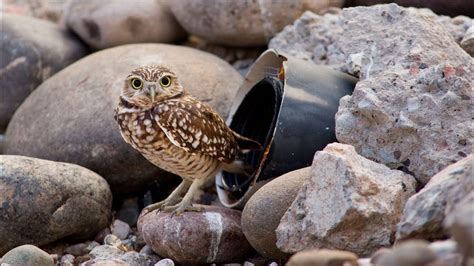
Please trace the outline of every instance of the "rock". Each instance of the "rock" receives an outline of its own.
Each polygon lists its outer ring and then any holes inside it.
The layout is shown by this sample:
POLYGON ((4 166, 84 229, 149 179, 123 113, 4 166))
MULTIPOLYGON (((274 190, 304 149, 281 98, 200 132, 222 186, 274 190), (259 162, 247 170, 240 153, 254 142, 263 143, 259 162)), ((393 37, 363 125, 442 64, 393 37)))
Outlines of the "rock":
POLYGON ((130 226, 135 226, 138 219, 139 213, 140 212, 137 199, 136 197, 132 198, 128 198, 123 201, 122 205, 118 211, 116 217, 120 220, 125 222, 130 226))
POLYGON ((302 251, 297 253, 291 257, 286 265, 289 266, 357 266, 358 262, 357 264, 358 256, 351 252, 335 250, 319 249, 314 250, 310 250, 302 251))
POLYGON ((306 0, 290 1, 268 1, 270 0, 256 1, 247 0, 243 1, 217 1, 211 2, 203 0, 175 0, 170 2, 171 10, 181 25, 190 33, 200 37, 212 43, 230 46, 248 47, 251 46, 265 46, 270 38, 296 19, 306 10, 310 10, 318 12, 329 7, 341 7, 344 2, 339 0, 321 1, 310 1, 306 0))
POLYGON ((412 238, 421 238, 431 240, 445 238, 448 234, 443 228, 443 222, 447 213, 447 209, 454 205, 465 197, 470 192, 474 189, 474 176, 472 175, 474 159, 474 155, 469 155, 468 157, 460 161, 449 166, 445 169, 431 178, 430 182, 421 190, 407 201, 403 213, 402 217, 398 225, 397 234, 397 240, 412 238))
POLYGON ((296 197, 299 190, 311 175, 310 167, 301 169, 290 172, 275 179, 266 184, 253 195, 246 204, 242 214, 242 229, 247 239, 254 249, 267 258, 278 260, 285 260, 289 258, 290 254, 284 253, 278 249, 276 245, 277 239, 275 234, 275 230, 278 226, 281 219, 296 197))
POLYGON ((158 261, 157 257, 153 255, 148 255, 139 253, 135 251, 129 251, 125 252, 115 247, 107 245, 103 245, 95 248, 90 252, 91 261, 87 262, 93 265, 106 265, 105 262, 108 261, 115 261, 121 265, 139 266, 144 265, 152 265, 158 261))
POLYGON ((82 256, 87 254, 93 249, 100 244, 94 241, 87 241, 89 242, 75 244, 68 247, 63 251, 74 256, 82 256))
POLYGON ((92 259, 104 259, 102 260, 109 259, 118 258, 122 255, 126 253, 116 247, 108 245, 101 245, 96 247, 89 253, 89 254, 92 259))
POLYGON ((234 95, 243 79, 234 69, 225 62, 212 55, 190 48, 161 44, 134 44, 104 50, 91 55, 65 69, 42 84, 22 105, 17 111, 7 131, 5 153, 23 155, 78 164, 102 175, 109 183, 114 193, 119 194, 133 193, 144 188, 157 179, 164 180, 168 175, 150 163, 122 139, 119 129, 113 117, 113 110, 117 102, 125 78, 130 71, 139 66, 160 63, 165 63, 177 72, 184 87, 192 94, 213 107, 225 118, 234 95))
POLYGON ((170 259, 163 259, 159 261, 153 266, 175 266, 174 262, 170 259))
POLYGON ((27 243, 42 245, 67 237, 74 238, 86 238, 91 237, 100 230, 108 225, 111 212, 112 196, 108 185, 104 179, 95 173, 80 166, 19 156, 0 155, 0 213, 0 249, 0 255, 15 246, 27 243))
POLYGON ((116 236, 120 239, 122 240, 126 239, 130 232, 130 226, 126 223, 118 219, 116 219, 113 224, 112 227, 112 234, 116 236))
POLYGON ((318 248, 339 249, 353 252, 361 256, 371 254, 381 247, 391 246, 396 226, 406 201, 415 191, 415 181, 411 176, 396 170, 391 170, 387 167, 369 160, 357 154, 352 146, 336 143, 331 143, 323 150, 316 153, 311 168, 311 177, 303 186, 291 206, 283 217, 276 231, 277 245, 283 252, 295 252, 312 248, 318 248))
POLYGON ((472 150, 472 135, 470 130, 471 114, 471 89, 474 82, 472 72, 473 67, 472 58, 457 44, 448 31, 431 16, 409 9, 402 8, 395 4, 368 7, 345 8, 340 15, 330 14, 320 16, 307 12, 291 26, 286 28, 270 42, 269 47, 284 53, 315 62, 328 65, 335 69, 358 76, 360 80, 356 85, 353 95, 342 97, 336 119, 336 135, 339 141, 353 145, 362 156, 384 164, 394 169, 400 169, 414 174, 421 183, 426 184, 429 178, 451 163, 461 159, 472 150))
POLYGON ((169 0, 159 0, 155 1, 139 0, 131 2, 121 1, 91 1, 71 0, 66 10, 65 17, 67 26, 91 47, 97 49, 101 49, 125 44, 138 43, 173 42, 186 36, 185 32, 176 21, 171 12, 168 5, 169 0))
POLYGON ((75 257, 73 255, 69 254, 66 254, 62 256, 60 260, 60 265, 63 266, 73 266, 74 264, 75 257))
POLYGON ((104 239, 104 245, 112 246, 125 252, 125 251, 129 251, 129 248, 116 236, 112 234, 108 234, 104 239))
POLYGON ((142 247, 139 253, 147 255, 153 255, 154 253, 152 249, 147 245, 146 245, 142 247))
POLYGON ((193 212, 185 212, 180 215, 176 215, 154 211, 140 217, 138 223, 138 229, 141 233, 146 243, 161 257, 166 257, 183 264, 220 263, 230 262, 243 260, 252 250, 241 230, 240 223, 240 211, 221 207, 203 205, 204 211, 199 213, 193 212))
POLYGON ((104 240, 107 235, 111 234, 111 232, 109 228, 110 227, 107 227, 102 230, 94 237, 94 241, 95 241, 99 243, 104 243, 104 240))
POLYGON ((438 241, 430 243, 428 247, 436 254, 437 259, 436 261, 437 265, 456 266, 462 266, 463 257, 458 251, 458 247, 457 243, 453 240, 444 240, 442 241, 438 241))
POLYGON ((416 0, 398 0, 394 1, 382 0, 345 0, 345 6, 373 5, 391 2, 395 2, 400 5, 407 6, 419 7, 428 8, 439 14, 444 14, 452 16, 460 15, 461 14, 469 16, 474 16, 474 3, 469 1, 459 0, 450 1, 448 2, 441 0, 422 1, 416 0))
MULTIPOLYGON (((5 264, 14 266, 18 265, 25 266, 53 266, 54 264, 53 260, 49 254, 40 249, 35 246, 31 245, 23 245, 13 249, 8 252, 2 257, 1 262, 2 266, 5 264)), ((4 240, 4 238, 1 239, 4 240)))
POLYGON ((472 165, 472 161, 466 164, 470 164, 469 172, 466 174, 471 176, 470 178, 471 190, 462 200, 455 205, 451 211, 449 211, 444 222, 445 227, 456 241, 458 244, 459 253, 460 251, 466 258, 469 257, 474 258, 474 191, 472 191, 472 165))
POLYGON ((388 248, 381 248, 371 255, 370 263, 374 264, 375 265, 380 264, 380 258, 381 258, 388 255, 388 256, 392 256, 387 254, 394 253, 388 248))
POLYGON ((395 246, 393 252, 384 254, 382 255, 375 265, 378 266, 420 266, 431 265, 431 263, 437 260, 436 255, 433 251, 428 248, 428 242, 419 240, 410 240, 395 246))
POLYGON ((9 14, 1 14, 2 26, 2 32, 0 42, 2 49, 0 55, 2 59, 0 66, 0 95, 0 133, 5 130, 9 121, 18 107, 31 92, 43 81, 52 75, 81 57, 85 55, 86 51, 83 45, 71 34, 62 29, 57 25, 53 23, 33 18, 20 16, 9 14))
POLYGON ((460 44, 463 49, 471 55, 471 57, 474 57, 474 26, 471 26, 467 31, 465 35, 460 44))
POLYGON ((3 154, 3 151, 5 143, 5 136, 4 134, 0 134, 0 154, 3 154))
POLYGON ((2 6, 0 6, 1 12, 14 14, 19 15, 30 16, 55 22, 61 22, 63 17, 63 10, 66 5, 70 0, 40 1, 42 0, 2 0, 2 6))

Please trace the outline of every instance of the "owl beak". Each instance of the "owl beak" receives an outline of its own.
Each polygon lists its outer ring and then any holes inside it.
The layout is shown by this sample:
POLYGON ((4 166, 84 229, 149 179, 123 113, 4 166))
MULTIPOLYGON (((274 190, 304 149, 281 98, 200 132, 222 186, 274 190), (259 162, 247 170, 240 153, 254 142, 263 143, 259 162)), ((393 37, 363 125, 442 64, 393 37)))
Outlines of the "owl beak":
POLYGON ((156 86, 149 86, 148 89, 151 101, 154 102, 156 94, 155 87, 156 86))

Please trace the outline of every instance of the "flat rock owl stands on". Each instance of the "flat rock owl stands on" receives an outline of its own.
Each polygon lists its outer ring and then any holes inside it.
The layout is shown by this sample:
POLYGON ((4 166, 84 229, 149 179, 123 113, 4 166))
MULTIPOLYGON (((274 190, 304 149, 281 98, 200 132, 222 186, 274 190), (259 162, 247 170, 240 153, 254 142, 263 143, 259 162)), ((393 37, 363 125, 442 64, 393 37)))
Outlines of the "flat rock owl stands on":
POLYGON ((161 168, 182 177, 182 183, 163 201, 148 206, 144 209, 149 212, 157 208, 178 213, 185 211, 200 211, 200 209, 192 205, 193 196, 199 187, 221 170, 235 173, 248 174, 249 167, 236 160, 236 156, 244 150, 261 149, 259 144, 232 131, 215 111, 186 92, 180 83, 178 77, 165 66, 143 66, 134 70, 127 76, 121 94, 119 103, 115 110, 114 117, 119 125, 122 137, 152 163, 161 168), (181 198, 186 191, 185 197, 181 198))

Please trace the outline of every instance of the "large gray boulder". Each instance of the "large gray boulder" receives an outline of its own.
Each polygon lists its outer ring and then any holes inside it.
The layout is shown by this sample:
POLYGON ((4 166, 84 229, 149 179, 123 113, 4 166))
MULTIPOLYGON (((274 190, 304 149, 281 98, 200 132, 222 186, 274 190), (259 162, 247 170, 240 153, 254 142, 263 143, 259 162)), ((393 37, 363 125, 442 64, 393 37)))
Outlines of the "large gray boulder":
POLYGON ((224 118, 227 114, 230 103, 242 80, 241 76, 227 63, 213 55, 190 48, 161 44, 135 44, 112 48, 95 53, 70 66, 46 81, 22 104, 11 121, 6 134, 5 154, 22 155, 77 164, 97 172, 109 182, 113 192, 121 194, 129 193, 142 189, 155 180, 163 177, 166 173, 150 163, 122 139, 119 128, 113 117, 113 110, 117 104, 123 83, 128 73, 136 67, 152 64, 165 64, 177 73, 185 89, 198 98, 214 107, 224 118))
POLYGON ((77 38, 54 23, 34 18, 2 13, 1 18, 2 27, 1 31, 0 44, 2 48, 0 54, 1 59, 0 64, 0 133, 5 130, 10 119, 17 108, 24 100, 39 84, 52 75, 86 54, 85 46, 77 38))
POLYGON ((448 165, 465 157, 472 149, 473 125, 471 121, 472 109, 473 60, 457 43, 446 27, 437 22, 436 16, 401 7, 395 4, 367 7, 345 8, 339 15, 331 14, 320 16, 307 12, 291 26, 286 28, 270 42, 269 46, 283 52, 321 64, 326 64, 336 69, 358 76, 360 80, 356 85, 353 95, 342 97, 336 119, 336 134, 339 141, 353 145, 359 154, 395 169, 400 169, 414 174, 421 183, 426 184, 430 178, 448 165))
POLYGON ((108 225, 111 214, 112 196, 110 189, 106 181, 94 172, 79 166, 65 163, 55 162, 20 156, 0 155, 0 256, 13 247, 24 244, 44 245, 66 237, 85 239, 93 236, 108 225))

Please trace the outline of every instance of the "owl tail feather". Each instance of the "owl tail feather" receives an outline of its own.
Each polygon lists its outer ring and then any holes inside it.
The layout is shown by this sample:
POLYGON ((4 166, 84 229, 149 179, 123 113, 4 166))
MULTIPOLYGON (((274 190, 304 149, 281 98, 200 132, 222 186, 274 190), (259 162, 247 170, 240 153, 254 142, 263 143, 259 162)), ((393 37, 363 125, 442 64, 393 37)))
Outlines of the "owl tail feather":
POLYGON ((252 150, 258 150, 262 149, 262 148, 261 144, 256 141, 250 139, 233 132, 238 145, 241 152, 244 153, 245 153, 252 150))

